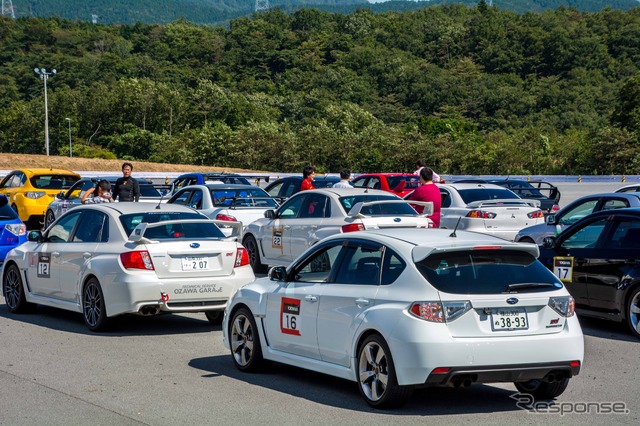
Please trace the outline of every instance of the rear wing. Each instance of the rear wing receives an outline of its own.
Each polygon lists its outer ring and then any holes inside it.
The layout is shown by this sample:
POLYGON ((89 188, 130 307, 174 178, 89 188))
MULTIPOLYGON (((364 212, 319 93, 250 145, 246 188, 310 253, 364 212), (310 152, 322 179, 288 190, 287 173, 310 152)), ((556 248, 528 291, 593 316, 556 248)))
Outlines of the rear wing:
MULTIPOLYGON (((149 234, 151 230, 162 227, 166 228, 175 226, 177 227, 186 223, 214 223, 219 229, 228 228, 232 229, 230 235, 225 235, 225 237, 220 240, 227 241, 239 241, 242 237, 242 222, 225 221, 205 219, 188 219, 184 220, 174 220, 151 223, 143 222, 136 226, 129 236, 128 240, 135 243, 144 244, 160 243, 160 239, 156 238, 148 238, 145 234, 149 234)), ((189 237, 185 239, 197 239, 197 237, 189 237)), ((162 240, 171 238, 168 234, 166 238, 162 240)))
POLYGON ((536 259, 539 257, 539 248, 536 244, 507 242, 492 241, 459 243, 454 237, 452 243, 441 243, 438 247, 430 246, 423 246, 419 245, 414 247, 412 251, 412 258, 415 263, 419 262, 434 254, 444 252, 465 252, 484 249, 496 249, 520 251, 528 253, 536 259))
POLYGON ((265 197, 230 197, 223 199, 216 200, 214 204, 215 207, 224 207, 232 209, 246 207, 263 208, 274 209, 279 206, 278 200, 272 197, 263 196, 265 197), (275 202, 275 206, 271 205, 267 203, 260 203, 261 200, 272 200, 275 202))
POLYGON ((424 206, 424 210, 421 216, 428 216, 433 214, 434 207, 433 202, 411 201, 399 199, 400 200, 380 200, 365 202, 358 202, 352 207, 348 213, 348 217, 359 218, 364 218, 368 216, 361 213, 362 209, 366 207, 374 205, 387 204, 406 204, 411 205, 411 204, 424 206))
POLYGON ((540 208, 541 204, 539 200, 525 199, 497 199, 493 200, 485 200, 475 201, 467 204, 467 207, 472 208, 480 208, 484 206, 511 205, 516 206, 528 205, 534 208, 540 208))

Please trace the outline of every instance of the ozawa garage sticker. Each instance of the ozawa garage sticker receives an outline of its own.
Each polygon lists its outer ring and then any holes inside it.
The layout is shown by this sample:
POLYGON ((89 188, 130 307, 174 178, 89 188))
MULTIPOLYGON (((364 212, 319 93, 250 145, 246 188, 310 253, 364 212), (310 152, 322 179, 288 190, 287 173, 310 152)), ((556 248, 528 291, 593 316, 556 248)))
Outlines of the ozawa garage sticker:
POLYGON ((296 299, 283 297, 281 305, 281 319, 280 323, 281 327, 281 332, 285 334, 301 336, 301 324, 300 317, 301 299, 296 299))

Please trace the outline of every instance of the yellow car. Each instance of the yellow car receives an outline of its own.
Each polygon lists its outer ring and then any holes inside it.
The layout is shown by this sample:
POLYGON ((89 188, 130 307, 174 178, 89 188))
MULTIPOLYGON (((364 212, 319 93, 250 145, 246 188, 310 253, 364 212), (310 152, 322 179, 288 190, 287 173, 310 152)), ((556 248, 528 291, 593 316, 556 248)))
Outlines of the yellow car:
POLYGON ((21 169, 10 172, 0 183, 0 194, 6 195, 12 208, 17 212, 21 220, 27 225, 27 229, 40 229, 44 221, 44 216, 46 209, 49 204, 61 190, 67 189, 82 177, 78 174, 69 170, 59 169, 35 168, 31 169, 21 169))

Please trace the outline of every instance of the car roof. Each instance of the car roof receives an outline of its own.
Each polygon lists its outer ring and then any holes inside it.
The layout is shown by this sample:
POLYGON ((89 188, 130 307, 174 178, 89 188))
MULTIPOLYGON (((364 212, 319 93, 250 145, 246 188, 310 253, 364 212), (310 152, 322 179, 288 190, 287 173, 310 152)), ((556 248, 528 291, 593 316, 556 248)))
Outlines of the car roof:
POLYGON ((317 193, 323 194, 328 196, 335 195, 340 197, 344 196, 369 194, 389 196, 394 196, 401 200, 401 198, 394 194, 387 191, 374 189, 364 188, 322 188, 310 190, 301 191, 295 194, 290 198, 292 198, 300 194, 317 193))
POLYGON ((255 185, 239 184, 217 183, 207 183, 209 184, 204 184, 188 185, 180 188, 177 192, 187 189, 200 188, 198 189, 221 190, 241 190, 245 189, 254 190, 265 190, 255 185))
POLYGON ((74 176, 81 177, 78 173, 68 170, 64 169, 44 168, 24 168, 22 169, 16 169, 9 173, 12 173, 18 171, 28 174, 36 175, 41 174, 58 174, 74 176))
POLYGON ((387 177, 404 176, 411 176, 418 177, 418 175, 414 173, 364 173, 366 174, 361 174, 356 177, 357 178, 369 176, 383 176, 387 177))
POLYGON ((488 183, 452 183, 450 184, 437 184, 438 187, 449 188, 458 189, 456 190, 473 189, 483 188, 490 189, 497 189, 510 191, 508 189, 499 185, 488 183))
POLYGON ((148 202, 114 202, 110 203, 90 204, 83 204, 81 207, 114 212, 120 214, 131 214, 145 212, 155 213, 166 212, 188 212, 202 214, 193 209, 183 205, 175 204, 148 202))

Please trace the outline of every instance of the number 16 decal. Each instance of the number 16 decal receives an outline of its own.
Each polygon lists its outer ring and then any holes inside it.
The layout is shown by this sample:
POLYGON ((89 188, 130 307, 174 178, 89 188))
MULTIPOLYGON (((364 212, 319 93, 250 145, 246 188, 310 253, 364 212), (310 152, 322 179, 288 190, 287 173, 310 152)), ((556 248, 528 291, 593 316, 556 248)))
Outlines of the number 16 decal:
POLYGON ((301 302, 299 299, 295 299, 283 297, 281 307, 281 319, 280 324, 282 333, 287 334, 301 336, 301 331, 300 308, 301 302))

